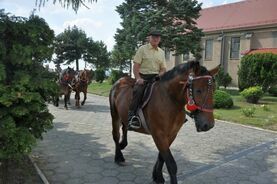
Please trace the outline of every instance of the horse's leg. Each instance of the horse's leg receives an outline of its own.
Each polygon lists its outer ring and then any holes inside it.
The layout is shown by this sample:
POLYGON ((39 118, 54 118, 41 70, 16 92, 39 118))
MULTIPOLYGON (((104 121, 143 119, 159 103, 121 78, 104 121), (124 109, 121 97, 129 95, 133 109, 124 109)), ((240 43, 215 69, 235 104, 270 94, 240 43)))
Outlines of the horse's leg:
POLYGON ((170 178, 171 184, 177 184, 177 175, 176 177, 177 171, 177 165, 174 158, 173 157, 169 148, 168 149, 167 151, 160 152, 166 164, 168 172, 170 176, 170 178))
POLYGON ((75 100, 75 106, 79 108, 80 106, 80 101, 79 103, 80 97, 80 92, 76 90, 75 94, 75 98, 76 102, 75 100))
POLYGON ((154 182, 157 183, 164 183, 165 181, 162 173, 162 169, 164 164, 164 160, 161 154, 159 152, 157 160, 153 169, 152 176, 154 182))
POLYGON ((128 144, 127 138, 127 134, 128 130, 127 129, 127 125, 123 123, 122 124, 122 130, 123 134, 122 137, 122 141, 120 143, 120 149, 123 150, 128 144))
POLYGON ((125 162, 125 159, 121 151, 119 142, 120 136, 120 123, 118 115, 112 112, 112 131, 113 139, 115 143, 115 156, 114 160, 117 164, 122 165, 123 162, 125 162))
POLYGON ((84 94, 84 98, 81 104, 82 105, 84 105, 87 98, 87 92, 85 91, 82 93, 84 94))
MULTIPOLYGON (((155 134, 157 135, 152 135, 156 145, 158 149, 162 159, 163 159, 167 167, 168 172, 170 176, 170 178, 171 184, 177 184, 177 176, 176 178, 177 170, 177 166, 175 161, 173 157, 169 148, 176 136, 176 135, 171 136, 170 138, 165 138, 167 137, 163 134, 155 134)), ((160 171, 159 170, 162 165, 158 166, 160 167, 157 166, 156 172, 160 171)), ((160 173, 155 173, 162 176, 162 172, 159 172, 160 173)), ((160 164, 163 162, 158 163, 160 164)))
POLYGON ((71 105, 70 101, 71 91, 70 89, 68 96, 67 102, 70 106, 71 105))
POLYGON ((67 104, 68 94, 64 94, 64 106, 67 111, 68 109, 67 104))

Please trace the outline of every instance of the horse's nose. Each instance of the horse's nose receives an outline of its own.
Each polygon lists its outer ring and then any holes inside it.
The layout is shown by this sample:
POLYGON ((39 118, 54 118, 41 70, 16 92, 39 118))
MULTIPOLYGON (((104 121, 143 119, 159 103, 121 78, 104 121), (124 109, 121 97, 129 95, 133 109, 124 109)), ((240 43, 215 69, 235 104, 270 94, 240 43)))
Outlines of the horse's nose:
POLYGON ((202 126, 201 131, 207 131, 214 127, 214 124, 212 123, 206 123, 202 126))

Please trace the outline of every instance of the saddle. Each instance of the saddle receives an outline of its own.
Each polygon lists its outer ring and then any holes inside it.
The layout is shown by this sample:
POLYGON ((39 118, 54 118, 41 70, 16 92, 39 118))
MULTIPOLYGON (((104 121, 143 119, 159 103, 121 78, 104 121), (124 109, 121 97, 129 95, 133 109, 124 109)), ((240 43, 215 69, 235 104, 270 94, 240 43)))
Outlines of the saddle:
POLYGON ((139 106, 138 110, 137 111, 137 117, 139 118, 137 118, 140 123, 146 132, 146 133, 150 134, 150 132, 148 124, 145 119, 144 115, 143 110, 147 105, 150 100, 151 97, 153 92, 154 87, 156 83, 156 81, 152 82, 149 82, 145 85, 147 85, 144 91, 144 92, 141 103, 139 106))

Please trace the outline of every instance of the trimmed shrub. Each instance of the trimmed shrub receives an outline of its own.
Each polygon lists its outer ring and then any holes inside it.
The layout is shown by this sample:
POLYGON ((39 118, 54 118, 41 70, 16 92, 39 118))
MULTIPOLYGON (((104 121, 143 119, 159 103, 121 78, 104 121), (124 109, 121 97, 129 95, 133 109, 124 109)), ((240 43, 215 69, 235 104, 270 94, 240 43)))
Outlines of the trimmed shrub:
POLYGON ((109 83, 112 84, 113 84, 119 79, 123 76, 124 76, 124 73, 122 71, 118 70, 113 70, 112 69, 111 74, 109 78, 109 83))
POLYGON ((214 98, 213 96, 214 102, 214 108, 230 108, 234 105, 233 100, 231 96, 231 95, 224 91, 220 90, 216 90, 214 94, 214 98))
POLYGON ((277 80, 277 55, 275 54, 269 53, 266 53, 262 54, 252 54, 244 56, 241 61, 238 72, 239 81, 238 79, 239 87, 241 91, 252 86, 261 86, 264 92, 268 90, 269 86, 273 85, 277 80))
POLYGON ((215 77, 216 85, 217 83, 217 88, 219 88, 219 86, 224 86, 226 88, 229 84, 230 86, 230 84, 232 80, 231 76, 227 73, 224 73, 224 71, 221 67, 218 73, 215 77))
POLYGON ((96 69, 95 72, 95 78, 96 82, 102 83, 106 76, 105 75, 105 71, 102 69, 96 69))
POLYGON ((253 117, 255 113, 256 109, 255 107, 251 107, 249 108, 244 108, 242 109, 242 113, 247 117, 253 117))
POLYGON ((246 100, 247 102, 252 103, 256 103, 254 104, 258 103, 259 99, 263 96, 263 92, 260 86, 254 86, 256 87, 251 87, 244 90, 240 93, 246 100))
POLYGON ((277 97, 277 86, 273 86, 268 89, 268 93, 273 96, 277 97))

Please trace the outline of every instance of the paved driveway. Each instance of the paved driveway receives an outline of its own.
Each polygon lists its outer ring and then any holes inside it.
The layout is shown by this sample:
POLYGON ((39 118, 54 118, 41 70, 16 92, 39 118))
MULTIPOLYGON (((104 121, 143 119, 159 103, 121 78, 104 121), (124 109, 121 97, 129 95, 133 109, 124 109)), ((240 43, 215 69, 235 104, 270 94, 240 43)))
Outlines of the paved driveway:
MULTIPOLYGON (((151 183, 151 178, 152 168, 156 160, 157 154, 157 150, 151 137, 146 135, 130 132, 128 136, 129 140, 129 144, 123 152, 128 165, 124 167, 120 167, 113 163, 114 151, 114 145, 111 133, 111 121, 109 110, 108 98, 92 95, 88 95, 87 104, 80 109, 76 109, 73 105, 69 110, 65 110, 61 107, 56 107, 49 105, 50 111, 55 115, 54 128, 45 135, 43 140, 39 142, 37 147, 33 151, 33 155, 37 163, 48 179, 50 183, 79 184, 87 183, 120 184, 136 183, 140 184, 151 183)), ((193 122, 189 121, 184 125, 172 146, 171 149, 178 166, 178 183, 195 184, 270 184, 277 183, 277 134, 233 124, 221 122, 216 122, 215 128, 205 133, 197 133, 193 122)), ((168 184, 169 182, 166 167, 163 172, 168 184)))

